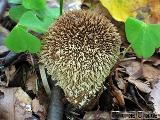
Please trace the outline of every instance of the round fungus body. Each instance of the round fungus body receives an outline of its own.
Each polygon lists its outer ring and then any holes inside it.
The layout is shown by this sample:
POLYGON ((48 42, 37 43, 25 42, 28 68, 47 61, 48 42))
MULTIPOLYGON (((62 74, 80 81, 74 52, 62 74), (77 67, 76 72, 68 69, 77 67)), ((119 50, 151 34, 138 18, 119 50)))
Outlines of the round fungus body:
POLYGON ((91 99, 95 97, 97 92, 102 88, 105 78, 109 75, 110 71, 116 62, 118 58, 120 51, 121 38, 120 37, 115 26, 105 17, 92 12, 78 10, 80 11, 71 11, 61 16, 54 24, 54 25, 50 27, 48 31, 43 37, 43 43, 42 50, 40 54, 40 62, 43 63, 48 72, 52 77, 53 80, 57 80, 57 84, 63 89, 66 97, 73 105, 80 108, 83 107, 89 103, 91 99))

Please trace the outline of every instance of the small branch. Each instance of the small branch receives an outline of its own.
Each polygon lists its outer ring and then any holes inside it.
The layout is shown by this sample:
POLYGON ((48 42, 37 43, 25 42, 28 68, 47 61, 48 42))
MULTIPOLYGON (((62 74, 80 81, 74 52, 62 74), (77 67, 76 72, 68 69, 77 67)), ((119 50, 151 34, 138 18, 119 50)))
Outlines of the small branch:
POLYGON ((132 60, 138 59, 136 57, 132 57, 130 58, 125 58, 120 60, 120 62, 132 60))
POLYGON ((123 59, 124 58, 126 54, 129 50, 131 47, 131 45, 130 45, 126 48, 128 49, 124 49, 126 50, 124 51, 122 56, 121 59, 123 59))

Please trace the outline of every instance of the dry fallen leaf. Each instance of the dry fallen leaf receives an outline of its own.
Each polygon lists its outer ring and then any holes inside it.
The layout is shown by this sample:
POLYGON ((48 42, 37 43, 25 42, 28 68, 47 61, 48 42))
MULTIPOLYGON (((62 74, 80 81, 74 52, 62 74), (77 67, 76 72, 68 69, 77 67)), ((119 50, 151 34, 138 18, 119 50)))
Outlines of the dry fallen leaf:
POLYGON ((2 98, 0 98, 0 118, 3 118, 5 120, 25 120, 23 119, 28 118, 32 116, 31 105, 31 100, 27 94, 26 96, 26 93, 20 88, 5 88, 1 87, 0 90, 0 91, 4 93, 4 97, 2 98))
POLYGON ((126 88, 125 81, 121 78, 116 78, 117 83, 118 87, 122 90, 125 90, 126 88))
POLYGON ((111 92, 113 97, 116 99, 113 99, 117 101, 115 101, 118 105, 122 106, 126 105, 125 104, 124 98, 121 90, 120 91, 117 87, 113 86, 111 87, 113 88, 111 92))
POLYGON ((129 77, 133 79, 137 79, 142 77, 144 78, 149 82, 154 82, 160 79, 160 70, 148 64, 145 64, 141 65, 140 62, 138 62, 134 60, 129 60, 131 61, 127 61, 120 63, 120 66, 124 67, 125 69, 126 67, 126 72, 129 76, 129 77))
POLYGON ((151 9, 151 13, 149 19, 149 23, 153 23, 156 24, 160 23, 160 0, 149 0, 149 5, 151 9))
POLYGON ((10 66, 5 69, 5 74, 7 78, 7 79, 8 84, 10 80, 11 81, 15 75, 16 71, 16 69, 14 65, 10 66))
POLYGON ((46 108, 46 106, 45 105, 41 105, 39 100, 36 98, 32 100, 32 111, 37 115, 43 120, 47 119, 46 118, 47 113, 46 108))
POLYGON ((130 60, 132 61, 127 61, 120 63, 120 67, 121 66, 125 68, 126 68, 126 73, 131 77, 135 79, 136 79, 142 76, 142 72, 141 65, 140 63, 134 60, 130 60))
POLYGON ((154 104, 154 108, 156 113, 159 114, 160 114, 160 80, 156 83, 158 84, 155 84, 150 94, 150 99, 154 104))
POLYGON ((143 67, 143 76, 147 81, 152 82, 157 82, 155 81, 160 80, 160 70, 156 68, 151 66, 152 65, 144 64, 143 67))
POLYGON ((136 80, 130 77, 129 76, 128 81, 133 84, 141 91, 145 93, 150 93, 151 92, 151 88, 146 84, 140 81, 141 80, 136 80))
POLYGON ((44 106, 40 105, 39 100, 37 100, 36 98, 32 100, 32 110, 35 114, 36 113, 39 111, 39 112, 43 112, 43 107, 44 106))
POLYGON ((35 92, 36 94, 36 82, 37 78, 36 74, 32 73, 34 74, 28 74, 28 79, 26 81, 26 86, 27 90, 32 90, 34 94, 35 92))
POLYGON ((160 66, 160 56, 153 56, 151 57, 147 60, 144 62, 149 61, 150 62, 156 67, 160 66))
POLYGON ((20 102, 27 104, 31 104, 31 99, 26 92, 25 92, 20 88, 18 88, 15 94, 15 96, 19 101, 20 102))

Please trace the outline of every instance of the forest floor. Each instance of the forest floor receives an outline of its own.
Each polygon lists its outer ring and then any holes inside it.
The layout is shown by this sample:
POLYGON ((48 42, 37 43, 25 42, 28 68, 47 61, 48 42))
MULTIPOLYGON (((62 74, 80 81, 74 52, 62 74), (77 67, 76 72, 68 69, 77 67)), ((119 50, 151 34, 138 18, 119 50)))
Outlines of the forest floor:
MULTIPOLYGON (((138 57, 130 46, 126 39, 125 32, 125 26, 123 22, 118 22, 114 20, 107 10, 102 5, 98 0, 92 0, 94 1, 86 0, 77 0, 73 1, 69 0, 64 2, 66 9, 68 4, 74 3, 73 5, 81 4, 81 8, 86 9, 90 9, 103 15, 107 17, 117 27, 119 32, 122 39, 121 52, 121 57, 118 61, 115 66, 112 70, 109 77, 106 78, 106 82, 104 84, 105 88, 102 94, 99 95, 95 101, 97 102, 88 108, 88 110, 81 110, 70 107, 64 96, 62 91, 56 91, 60 93, 54 93, 54 98, 61 97, 62 101, 60 106, 58 103, 57 109, 61 108, 57 117, 65 119, 74 119, 97 120, 110 119, 112 111, 112 118, 118 117, 116 111, 122 111, 122 112, 126 111, 126 114, 130 115, 134 115, 138 113, 137 111, 142 111, 147 115, 157 118, 156 114, 160 119, 160 49, 156 49, 155 53, 151 57, 147 59, 143 59, 138 57)), ((9 18, 8 13, 9 9, 11 6, 9 3, 1 7, 3 0, 1 0, 0 3, 0 120, 25 120, 45 120, 49 110, 53 108, 49 104, 51 92, 55 89, 54 84, 49 75, 46 74, 45 69, 38 64, 38 58, 36 54, 26 53, 15 53, 10 51, 2 42, 16 24, 17 23, 9 18)), ((155 23, 160 23, 160 14, 154 8, 154 13, 152 10, 156 5, 153 1, 137 11, 139 12, 138 17, 142 19, 146 22, 155 23)), ((54 5, 57 2, 49 0, 47 0, 54 5)), ((157 2, 159 11, 160 11, 160 3, 157 2)), ((52 101, 57 102, 56 99, 52 101)))

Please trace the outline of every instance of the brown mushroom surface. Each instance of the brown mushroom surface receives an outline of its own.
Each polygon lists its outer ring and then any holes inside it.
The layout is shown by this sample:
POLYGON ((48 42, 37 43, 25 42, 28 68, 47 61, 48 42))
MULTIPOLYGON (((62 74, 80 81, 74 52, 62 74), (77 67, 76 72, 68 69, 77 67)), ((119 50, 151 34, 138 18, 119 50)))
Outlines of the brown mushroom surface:
POLYGON ((92 12, 86 11, 71 11, 61 16, 50 28, 47 33, 43 36, 43 40, 44 44, 41 51, 40 56, 40 62, 43 63, 47 70, 54 80, 57 80, 57 84, 63 89, 66 97, 72 104, 80 108, 88 104, 91 98, 95 97, 96 94, 102 87, 106 77, 109 75, 110 71, 116 62, 118 58, 120 51, 121 38, 120 37, 115 26, 105 17, 92 12))

